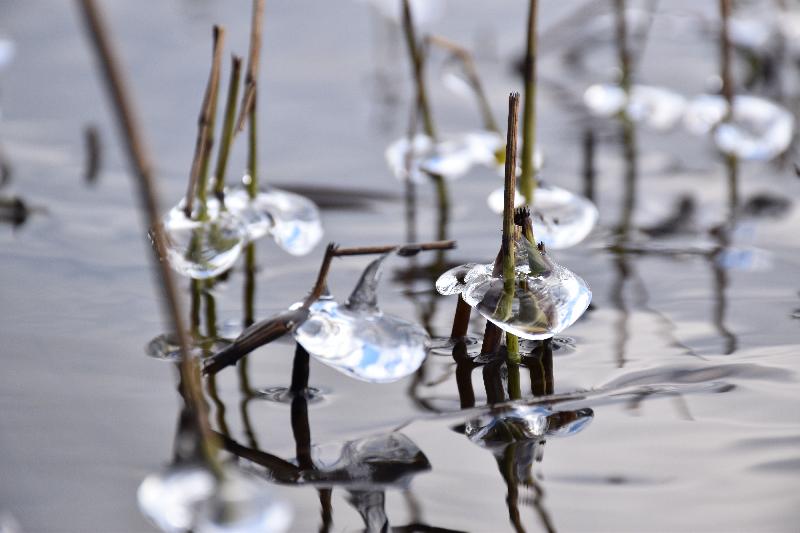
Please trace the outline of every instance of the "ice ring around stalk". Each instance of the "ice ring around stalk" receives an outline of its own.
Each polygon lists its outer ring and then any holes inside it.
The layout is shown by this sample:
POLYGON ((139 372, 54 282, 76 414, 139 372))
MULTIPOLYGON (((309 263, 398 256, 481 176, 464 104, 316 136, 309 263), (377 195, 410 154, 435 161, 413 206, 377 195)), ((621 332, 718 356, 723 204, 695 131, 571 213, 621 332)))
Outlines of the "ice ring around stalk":
POLYGON ((530 268, 518 268, 512 293, 506 292, 502 276, 494 276, 467 285, 462 295, 465 301, 480 312, 485 318, 507 332, 525 339, 536 340, 549 338, 559 333, 574 323, 586 310, 591 300, 591 292, 585 281, 566 268, 551 261, 547 255, 542 253, 543 265, 547 266, 531 274, 530 268))
MULTIPOLYGON (((552 185, 542 181, 534 191, 533 205, 531 207, 531 216, 534 232, 538 240, 551 249, 564 249, 576 245, 585 239, 597 223, 599 213, 595 205, 588 199, 563 188, 552 185)), ((488 197, 487 202, 491 210, 497 213, 503 213, 504 190, 500 188, 492 192, 488 197)), ((515 208, 524 205, 524 197, 516 191, 515 200, 515 208)))
POLYGON ((385 314, 377 307, 376 292, 382 264, 388 254, 372 262, 364 272, 358 284, 345 304, 341 304, 331 299, 316 301, 310 308, 309 317, 293 333, 296 340, 314 357, 321 362, 354 378, 373 383, 393 382, 407 376, 419 369, 428 352, 430 344, 429 335, 421 326, 392 315, 385 314))
POLYGON ((671 90, 659 87, 646 85, 632 85, 629 96, 624 89, 618 85, 612 84, 596 84, 589 87, 584 94, 584 103, 592 114, 603 117, 610 117, 624 112, 631 121, 643 123, 656 130, 668 130, 677 124, 683 116, 686 105, 686 99, 681 95, 671 90))
POLYGON ((791 113, 783 107, 763 98, 747 95, 736 95, 733 101, 733 114, 729 121, 724 120, 728 107, 724 97, 716 95, 700 95, 691 102, 686 112, 684 122, 686 127, 690 132, 700 135, 711 133, 715 144, 721 152, 746 160, 764 161, 772 159, 785 151, 791 142, 794 130, 794 119, 791 113))
POLYGON ((167 242, 167 255, 170 266, 180 274, 196 279, 206 279, 214 277, 231 268, 239 256, 245 242, 246 233, 243 225, 237 218, 228 213, 211 214, 204 220, 198 220, 186 216, 181 203, 168 212, 162 221, 167 242))

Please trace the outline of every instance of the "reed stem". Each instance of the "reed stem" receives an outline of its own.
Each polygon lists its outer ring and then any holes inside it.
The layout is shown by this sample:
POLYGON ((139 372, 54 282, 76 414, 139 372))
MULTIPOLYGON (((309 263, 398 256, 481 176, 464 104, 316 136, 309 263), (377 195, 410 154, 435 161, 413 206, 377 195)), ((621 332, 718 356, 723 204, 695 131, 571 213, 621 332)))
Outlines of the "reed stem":
POLYGON ((234 136, 234 128, 238 94, 241 75, 241 68, 242 58, 234 55, 232 57, 231 70, 223 122, 222 135, 217 158, 217 162, 214 174, 214 193, 220 203, 220 207, 224 208, 224 197, 225 177, 228 159, 230 150, 234 136))
MULTIPOLYGON (((536 126, 537 52, 537 20, 538 0, 530 0, 529 5, 524 83, 524 99, 522 123, 522 141, 520 187, 527 205, 532 205, 534 200, 534 191, 538 184, 535 174, 534 163, 534 157, 536 141, 536 126)), ((517 160, 513 160, 513 164, 515 169, 517 160)))
POLYGON ((221 475, 221 469, 216 457, 217 440, 211 430, 206 406, 201 388, 198 365, 189 350, 189 339, 182 319, 183 313, 174 279, 167 260, 167 245, 163 227, 159 217, 157 194, 150 155, 144 143, 139 124, 116 53, 113 49, 104 19, 98 9, 95 0, 79 0, 83 16, 95 49, 120 128, 137 189, 146 224, 150 228, 154 244, 153 260, 159 274, 159 280, 163 293, 166 312, 176 333, 181 354, 180 370, 182 394, 199 432, 204 459, 215 475, 221 475))
POLYGON ((223 28, 215 25, 213 29, 213 46, 212 65, 198 121, 198 132, 194 156, 190 172, 190 177, 184 204, 184 213, 188 219, 192 217, 193 203, 196 194, 200 204, 199 219, 205 219, 207 215, 207 189, 208 163, 213 142, 213 133, 216 111, 220 72, 221 56, 224 43, 225 32, 223 28))
POLYGON ((412 68, 416 87, 416 95, 418 110, 422 114, 423 127, 426 134, 435 141, 437 137, 430 109, 426 86, 424 80, 424 58, 419 46, 413 21, 409 0, 402 0, 403 4, 403 28, 407 46, 412 64, 412 68))
POLYGON ((236 131, 242 131, 246 121, 248 125, 248 168, 249 180, 247 184, 247 191, 251 199, 255 197, 258 191, 257 132, 257 84, 260 59, 264 5, 264 0, 253 0, 250 42, 248 58, 248 66, 239 117, 237 122, 236 131))
POLYGON ((720 74, 722 82, 722 93, 727 104, 727 111, 725 120, 729 120, 733 112, 734 90, 731 71, 731 50, 729 34, 729 23, 731 11, 731 0, 719 0, 720 16, 721 20, 720 35, 720 52, 721 70, 720 74))
POLYGON ((615 14, 618 51, 621 72, 620 85, 627 95, 630 95, 631 83, 631 55, 628 47, 627 36, 626 0, 615 0, 615 14))
MULTIPOLYGON (((517 134, 520 93, 512 93, 509 97, 509 103, 506 151, 503 223, 502 246, 502 269, 504 285, 505 314, 511 315, 516 282, 515 269, 515 240, 514 205, 516 189, 516 168, 517 134)), ((509 361, 518 363, 520 359, 519 342, 516 336, 506 332, 506 343, 509 361)))

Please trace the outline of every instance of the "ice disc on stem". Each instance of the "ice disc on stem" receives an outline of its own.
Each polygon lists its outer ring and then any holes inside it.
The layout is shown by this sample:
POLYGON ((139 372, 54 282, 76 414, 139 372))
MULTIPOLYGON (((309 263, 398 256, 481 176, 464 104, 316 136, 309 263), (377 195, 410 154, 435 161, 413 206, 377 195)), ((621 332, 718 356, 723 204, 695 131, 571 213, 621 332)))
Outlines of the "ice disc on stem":
MULTIPOLYGON (((599 213, 594 204, 586 198, 562 188, 541 181, 534 193, 534 200, 531 209, 531 218, 535 235, 537 239, 551 249, 564 249, 575 245, 584 240, 597 223, 599 213)), ((491 209, 499 214, 503 212, 503 188, 491 192, 487 201, 491 209)), ((515 207, 524 206, 524 199, 518 191, 515 197, 515 207)))
POLYGON ((383 314, 377 306, 375 292, 385 255, 369 264, 347 302, 343 305, 333 300, 320 300, 311 305, 309 317, 294 332, 295 339, 313 356, 321 362, 357 379, 375 383, 392 382, 407 376, 417 370, 427 355, 430 340, 426 331, 418 325, 395 316, 383 314))
POLYGON ((672 128, 682 118, 686 105, 686 99, 676 92, 660 87, 644 85, 632 85, 629 96, 622 87, 612 84, 597 84, 589 87, 584 94, 584 103, 592 114, 603 117, 610 117, 624 112, 631 121, 643 123, 656 130, 666 130, 672 128))
POLYGON ((498 276, 469 284, 463 293, 463 297, 467 303, 475 308, 486 318, 505 331, 525 339, 537 340, 549 338, 570 326, 586 311, 591 300, 591 291, 582 279, 567 269, 551 261, 545 255, 549 269, 532 274, 524 269, 518 269, 513 292, 509 293, 505 289, 502 277, 498 276))
POLYGON ((181 205, 173 208, 165 217, 163 222, 168 246, 168 260, 171 267, 180 274, 196 279, 205 279, 217 276, 232 267, 239 255, 245 242, 245 228, 237 219, 228 213, 217 213, 204 219, 195 220, 186 216, 181 205))
POLYGON ((746 160, 766 161, 778 156, 788 148, 792 138, 794 127, 794 118, 788 110, 768 100, 758 97, 746 95, 735 95, 733 102, 733 113, 729 120, 725 120, 728 107, 724 98, 716 95, 701 95, 694 99, 688 107, 685 118, 685 125, 690 132, 697 134, 712 133, 714 141, 720 152, 746 160))

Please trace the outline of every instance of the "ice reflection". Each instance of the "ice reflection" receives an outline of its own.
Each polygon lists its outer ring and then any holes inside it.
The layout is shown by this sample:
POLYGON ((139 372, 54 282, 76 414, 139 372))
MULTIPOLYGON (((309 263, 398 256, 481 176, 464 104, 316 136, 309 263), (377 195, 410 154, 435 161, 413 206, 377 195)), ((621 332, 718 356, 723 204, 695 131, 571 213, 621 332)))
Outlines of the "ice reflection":
POLYGON ((502 448, 512 443, 529 441, 554 436, 570 436, 583 430, 593 419, 593 411, 588 408, 566 413, 556 412, 545 406, 516 406, 494 409, 466 422, 465 433, 470 441, 482 447, 490 449, 502 448))
POLYGON ((742 95, 734 96, 732 116, 727 120, 728 107, 724 97, 716 95, 702 95, 697 97, 689 104, 685 117, 685 125, 690 132, 700 135, 711 133, 718 149, 725 154, 745 160, 765 161, 772 159, 785 151, 790 144, 794 130, 794 118, 788 110, 768 100, 756 96, 742 95))
POLYGON ((384 314, 377 305, 376 290, 383 262, 388 254, 374 261, 368 266, 347 302, 343 305, 331 299, 320 300, 311 305, 308 319, 294 331, 295 339, 312 355, 321 362, 357 379, 375 383, 393 382, 407 376, 417 370, 426 356, 430 342, 427 332, 420 326, 396 316, 384 314))
POLYGON ((291 521, 291 512, 287 504, 274 498, 270 492, 253 478, 231 467, 225 469, 222 480, 218 481, 208 468, 199 464, 170 466, 161 472, 147 476, 138 489, 137 496, 140 509, 160 530, 167 532, 183 533, 187 531, 224 533, 276 533, 287 531, 291 521))

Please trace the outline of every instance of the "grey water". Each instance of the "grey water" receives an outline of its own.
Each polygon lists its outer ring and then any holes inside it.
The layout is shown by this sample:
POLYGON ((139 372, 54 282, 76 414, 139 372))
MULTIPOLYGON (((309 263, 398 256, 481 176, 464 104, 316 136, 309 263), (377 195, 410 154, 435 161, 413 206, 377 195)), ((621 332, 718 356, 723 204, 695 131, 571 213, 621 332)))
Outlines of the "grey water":
MULTIPOLYGON (((554 343, 552 355, 538 346, 518 369, 431 354, 416 375, 388 385, 359 382, 311 359, 310 385, 321 391, 314 402, 270 401, 260 391, 289 386, 295 347, 288 337, 249 355, 245 374, 226 368, 207 391, 211 420, 231 457, 293 507, 292 531, 388 529, 401 531, 796 531, 800 520, 800 321, 800 217, 796 146, 774 161, 740 163, 737 178, 739 201, 748 211, 732 232, 709 231, 728 220, 729 174, 711 139, 626 125, 613 118, 592 118, 581 103, 585 87, 614 80, 617 71, 612 2, 571 2, 540 5, 541 40, 538 143, 545 156, 543 176, 548 182, 592 197, 600 212, 598 226, 581 244, 551 254, 592 287, 592 307, 554 343), (548 413, 526 437, 488 448, 468 439, 469 424, 496 413, 484 405, 511 401, 520 407, 548 413)), ((143 226, 108 101, 74 2, 4 0, 0 5, 0 34, 15 42, 15 58, 0 74, 0 150, 12 173, 0 188, 0 199, 21 199, 27 208, 25 222, 0 224, 0 528, 15 523, 25 532, 156 531, 136 506, 140 481, 171 463, 180 405, 173 365, 146 355, 147 344, 165 331, 143 226), (98 175, 87 182, 87 131, 98 132, 98 175)), ((267 1, 260 83, 260 160, 262 183, 307 195, 320 206, 325 239, 348 245, 384 244, 441 237, 433 185, 419 184, 413 228, 408 226, 403 189, 383 160, 386 147, 407 131, 413 88, 401 34, 363 1, 297 2, 267 1)), ((103 2, 155 160, 163 213, 184 193, 211 51, 211 24, 228 28, 227 53, 247 54, 250 1, 174 0, 170 2, 103 2)), ((431 252, 387 265, 379 296, 382 311, 422 324, 433 338, 448 336, 457 300, 436 294, 435 277, 458 263, 492 261, 499 247, 500 219, 485 205, 488 194, 502 185, 495 171, 478 167, 450 186, 451 207, 444 234, 459 246, 441 257, 431 252)), ((644 41, 636 36, 634 79, 691 97, 714 89, 719 45, 705 29, 716 17, 715 2, 660 1, 644 41)), ((507 94, 522 87, 516 69, 523 50, 527 2, 451 0, 429 30, 471 47, 499 123, 504 124, 507 94)), ((290 256, 270 241, 256 243, 255 320, 264 319, 301 299, 314 281, 325 244, 303 257, 290 256)), ((232 339, 242 328, 246 278, 241 261, 203 297, 202 329, 232 339)), ((435 119, 442 133, 470 132, 481 125, 475 102, 451 94, 440 78, 443 57, 434 55, 427 70, 435 119)), ((740 89, 778 101, 797 116, 800 91, 797 62, 785 61, 778 80, 740 89)), ((337 258, 330 276, 330 290, 343 301, 371 258, 337 258)), ((238 138, 231 155, 230 176, 245 172, 245 141, 238 138)), ((743 87, 751 64, 738 58, 734 72, 743 87)), ((481 335, 484 321, 474 312, 469 334, 481 335)), ((189 314, 189 281, 181 284, 189 314)))

